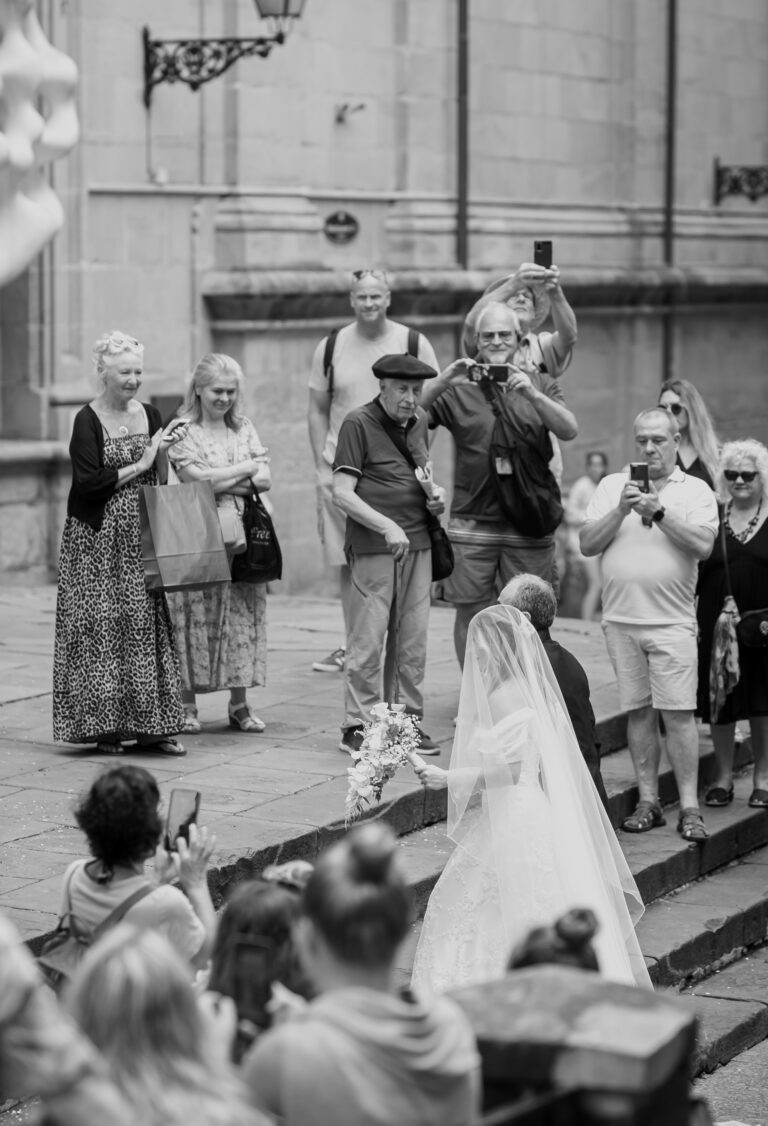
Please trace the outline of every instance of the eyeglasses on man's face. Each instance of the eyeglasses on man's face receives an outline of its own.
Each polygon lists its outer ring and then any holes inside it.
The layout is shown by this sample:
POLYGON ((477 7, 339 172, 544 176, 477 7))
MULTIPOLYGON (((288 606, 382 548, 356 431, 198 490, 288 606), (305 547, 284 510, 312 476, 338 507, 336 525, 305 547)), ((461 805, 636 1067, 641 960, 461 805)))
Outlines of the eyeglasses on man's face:
POLYGON ((679 416, 685 409, 682 403, 676 402, 678 403, 661 403, 659 404, 661 408, 671 413, 675 416, 679 416))
POLYGON ((482 344, 488 344, 492 343, 498 338, 502 343, 507 344, 518 339, 517 333, 511 330, 505 330, 493 332, 480 332, 479 339, 482 344))
POLYGON ((733 483, 740 479, 741 479, 746 483, 752 483, 758 475, 757 470, 750 471, 724 470, 724 476, 727 481, 733 483))

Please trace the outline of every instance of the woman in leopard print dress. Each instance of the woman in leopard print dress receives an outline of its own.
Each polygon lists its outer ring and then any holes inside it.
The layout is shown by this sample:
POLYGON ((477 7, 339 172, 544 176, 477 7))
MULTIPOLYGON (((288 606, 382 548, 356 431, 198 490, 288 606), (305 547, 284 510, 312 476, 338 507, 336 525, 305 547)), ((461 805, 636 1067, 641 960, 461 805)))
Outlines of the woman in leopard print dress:
POLYGON ((93 354, 101 392, 76 415, 70 449, 74 473, 61 545, 54 662, 53 729, 54 739, 79 744, 94 742, 101 753, 120 754, 127 738, 156 753, 184 755, 182 744, 169 737, 181 729, 184 717, 180 694, 180 678, 169 613, 163 593, 146 591, 141 554, 138 499, 140 485, 157 483, 157 462, 164 460, 166 450, 185 433, 177 422, 163 430, 158 410, 135 400, 143 370, 143 345, 120 332, 111 332, 96 343, 93 354))

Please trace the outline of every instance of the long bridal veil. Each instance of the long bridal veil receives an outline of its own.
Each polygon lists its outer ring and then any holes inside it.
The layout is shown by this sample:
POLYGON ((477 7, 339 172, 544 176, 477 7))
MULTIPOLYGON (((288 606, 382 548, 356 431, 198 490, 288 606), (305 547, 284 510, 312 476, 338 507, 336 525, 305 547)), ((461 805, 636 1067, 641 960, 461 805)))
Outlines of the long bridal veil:
POLYGON ((455 737, 448 777, 448 833, 457 846, 431 898, 416 955, 413 984, 441 989, 501 973, 512 946, 534 925, 550 923, 569 907, 591 907, 601 926, 595 944, 604 977, 651 986, 634 928, 644 909, 641 897, 584 763, 554 674, 538 635, 526 617, 510 606, 498 605, 480 612, 470 624, 455 737))

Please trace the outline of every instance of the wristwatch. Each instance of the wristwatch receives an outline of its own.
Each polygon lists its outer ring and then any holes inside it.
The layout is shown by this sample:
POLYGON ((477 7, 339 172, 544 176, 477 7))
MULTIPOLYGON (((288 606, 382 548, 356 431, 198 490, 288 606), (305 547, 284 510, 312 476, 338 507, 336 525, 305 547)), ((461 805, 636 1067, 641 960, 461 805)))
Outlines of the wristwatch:
POLYGON ((651 517, 652 521, 656 523, 660 523, 664 519, 665 513, 665 509, 662 505, 651 517))

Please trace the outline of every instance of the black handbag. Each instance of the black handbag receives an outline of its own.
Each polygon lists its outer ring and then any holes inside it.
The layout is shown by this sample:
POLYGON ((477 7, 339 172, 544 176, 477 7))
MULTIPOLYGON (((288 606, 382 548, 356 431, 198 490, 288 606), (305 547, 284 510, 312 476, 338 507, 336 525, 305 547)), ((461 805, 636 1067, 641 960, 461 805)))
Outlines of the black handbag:
POLYGON ((495 382, 482 379, 480 387, 494 414, 494 422, 489 449, 489 478, 497 500, 505 516, 521 534, 538 539, 552 534, 561 522, 564 513, 559 486, 549 466, 551 445, 548 437, 549 459, 530 439, 531 435, 509 409, 495 382), (499 472, 502 464, 506 472, 499 472))
POLYGON ((432 581, 435 582, 448 578, 453 571, 455 563, 453 548, 448 534, 437 517, 430 513, 428 517, 428 529, 431 541, 432 581))
POLYGON ((232 561, 232 581, 246 583, 267 583, 282 578, 282 553, 272 520, 257 492, 246 498, 243 517, 246 542, 245 551, 235 556, 232 561))
MULTIPOLYGON (((768 606, 743 613, 739 612, 739 620, 736 625, 736 632, 739 644, 748 648, 759 648, 768 647, 768 606)), ((724 521, 722 520, 720 529, 726 580, 726 587, 728 595, 733 598, 727 552, 727 541, 724 521)))

